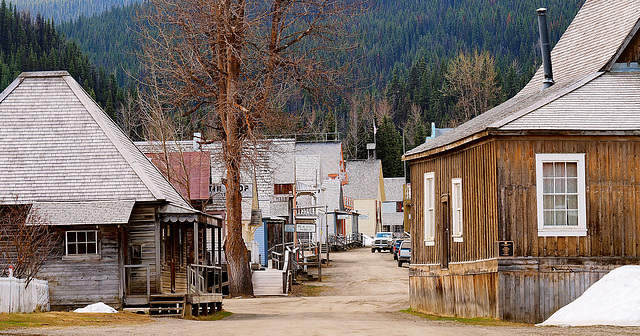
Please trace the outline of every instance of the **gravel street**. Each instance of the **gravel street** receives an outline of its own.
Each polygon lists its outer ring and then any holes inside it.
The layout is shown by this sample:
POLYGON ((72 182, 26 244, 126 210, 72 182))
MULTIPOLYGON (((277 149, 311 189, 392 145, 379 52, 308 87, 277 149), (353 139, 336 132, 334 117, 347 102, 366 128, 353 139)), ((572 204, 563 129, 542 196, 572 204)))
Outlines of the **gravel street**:
POLYGON ((585 335, 640 334, 640 328, 602 327, 568 328, 522 326, 480 326, 444 321, 433 321, 400 312, 408 307, 408 266, 398 268, 390 253, 371 253, 367 248, 331 254, 331 266, 323 269, 324 282, 307 284, 325 286, 316 297, 273 297, 242 299, 226 299, 223 304, 225 310, 233 312, 232 316, 219 321, 205 322, 166 318, 157 319, 152 323, 142 325, 81 328, 50 328, 18 330, 24 334, 55 335, 222 335, 345 335, 555 335, 585 335))

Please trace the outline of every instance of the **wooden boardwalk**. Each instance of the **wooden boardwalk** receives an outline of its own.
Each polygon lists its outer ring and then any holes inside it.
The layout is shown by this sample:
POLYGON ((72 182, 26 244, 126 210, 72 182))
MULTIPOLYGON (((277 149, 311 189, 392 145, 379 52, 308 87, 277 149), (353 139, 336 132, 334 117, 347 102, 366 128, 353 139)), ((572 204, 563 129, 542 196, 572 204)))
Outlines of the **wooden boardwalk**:
POLYGON ((254 289, 254 296, 287 296, 283 292, 283 271, 271 268, 269 268, 264 270, 254 271, 252 277, 254 289))

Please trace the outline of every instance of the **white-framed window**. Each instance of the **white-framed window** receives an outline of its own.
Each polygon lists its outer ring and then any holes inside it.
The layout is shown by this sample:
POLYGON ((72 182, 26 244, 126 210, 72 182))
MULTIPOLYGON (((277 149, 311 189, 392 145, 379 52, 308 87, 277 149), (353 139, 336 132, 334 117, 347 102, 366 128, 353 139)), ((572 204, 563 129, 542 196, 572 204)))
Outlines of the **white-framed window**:
POLYGON ((97 230, 79 230, 77 231, 66 231, 65 236, 65 252, 67 256, 88 255, 98 255, 98 239, 97 230))
POLYGON ((435 246, 435 172, 429 172, 424 174, 424 240, 425 246, 435 246))
POLYGON ((462 197, 462 178, 453 178, 452 181, 451 206, 452 208, 452 235, 454 242, 463 242, 462 234, 463 236, 463 220, 462 197))
POLYGON ((586 236, 587 232, 586 221, 585 154, 536 154, 537 215, 538 231, 538 236, 586 236))

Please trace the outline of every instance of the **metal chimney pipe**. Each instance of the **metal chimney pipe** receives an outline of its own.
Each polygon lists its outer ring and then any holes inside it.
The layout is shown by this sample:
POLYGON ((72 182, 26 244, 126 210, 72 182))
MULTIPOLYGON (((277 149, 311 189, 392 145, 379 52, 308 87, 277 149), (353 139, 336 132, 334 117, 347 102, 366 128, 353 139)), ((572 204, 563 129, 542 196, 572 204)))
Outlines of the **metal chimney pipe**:
POLYGON ((541 49, 544 70, 544 74, 543 89, 548 88, 554 84, 551 60, 550 50, 550 46, 548 30, 547 25, 547 8, 537 8, 539 28, 541 49))

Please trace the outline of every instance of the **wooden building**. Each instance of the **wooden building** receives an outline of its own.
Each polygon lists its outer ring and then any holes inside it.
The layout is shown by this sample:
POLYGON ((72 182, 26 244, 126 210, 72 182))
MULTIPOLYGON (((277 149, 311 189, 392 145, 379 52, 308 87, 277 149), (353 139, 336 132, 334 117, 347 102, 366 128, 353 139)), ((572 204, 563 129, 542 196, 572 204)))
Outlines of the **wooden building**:
POLYGON ((404 158, 411 165, 412 207, 412 263, 410 267, 410 302, 413 309, 441 314, 470 317, 481 316, 532 323, 541 321, 582 294, 589 286, 615 267, 640 262, 640 60, 640 3, 636 0, 605 1, 587 0, 551 54, 555 84, 542 91, 543 69, 539 70, 528 85, 515 97, 454 129, 406 153, 404 158))
POLYGON ((219 291, 219 252, 214 254, 207 236, 221 239, 219 220, 194 209, 66 71, 23 73, 0 94, 0 202, 2 206, 29 205, 30 211, 42 220, 38 223, 49 225, 60 241, 55 253, 48 258, 38 277, 49 281, 52 309, 65 309, 101 301, 118 308, 125 306, 151 306, 157 312, 184 313, 185 304, 193 306, 193 314, 221 308, 222 296, 219 291), (172 310, 163 309, 162 301, 175 300, 172 310))

